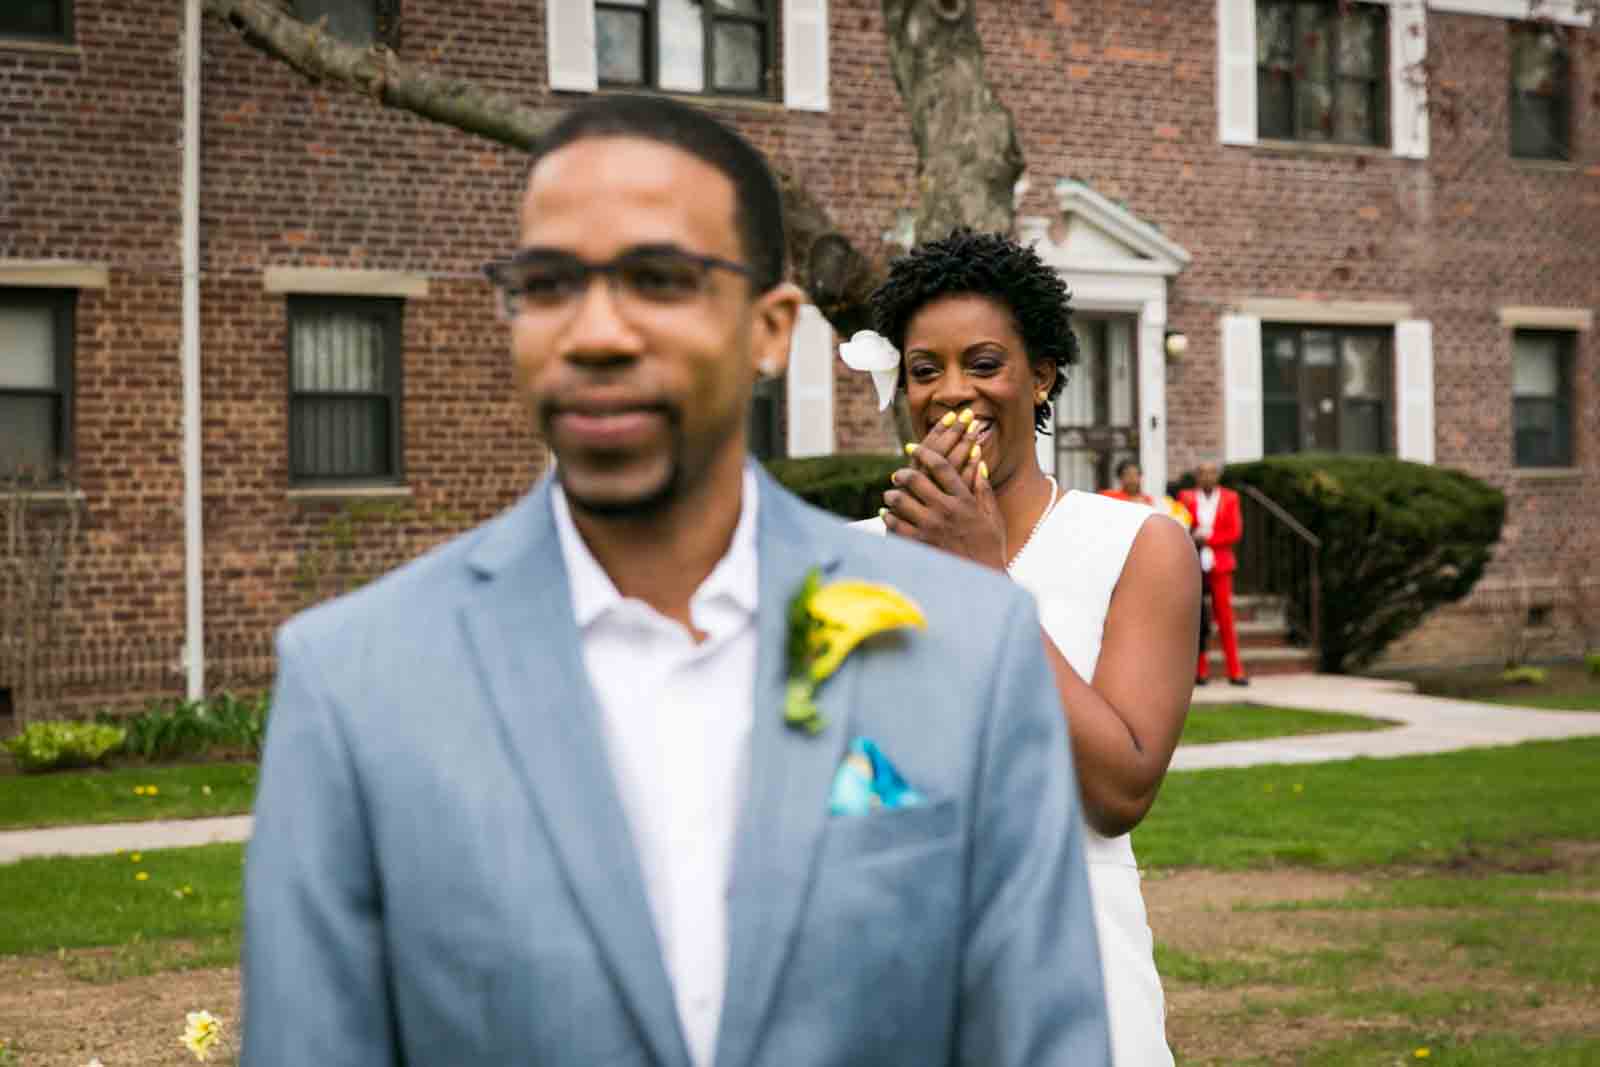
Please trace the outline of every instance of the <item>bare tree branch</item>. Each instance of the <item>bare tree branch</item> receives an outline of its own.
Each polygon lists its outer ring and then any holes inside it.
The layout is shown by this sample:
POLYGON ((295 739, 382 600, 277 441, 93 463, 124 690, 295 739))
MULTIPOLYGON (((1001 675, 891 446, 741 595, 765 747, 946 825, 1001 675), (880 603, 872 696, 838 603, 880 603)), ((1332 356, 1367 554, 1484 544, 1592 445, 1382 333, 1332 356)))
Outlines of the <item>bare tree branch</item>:
MULTIPOLYGON (((311 26, 290 16, 276 0, 203 0, 206 14, 238 32, 247 44, 314 81, 343 87, 367 96, 381 104, 515 148, 528 150, 558 117, 559 111, 529 108, 509 95, 489 91, 468 81, 436 75, 406 63, 385 46, 360 47, 337 39, 320 26, 311 26)), ((788 240, 795 276, 836 329, 846 335, 866 324, 865 301, 877 282, 881 269, 835 227, 825 207, 794 178, 780 171, 788 240)))

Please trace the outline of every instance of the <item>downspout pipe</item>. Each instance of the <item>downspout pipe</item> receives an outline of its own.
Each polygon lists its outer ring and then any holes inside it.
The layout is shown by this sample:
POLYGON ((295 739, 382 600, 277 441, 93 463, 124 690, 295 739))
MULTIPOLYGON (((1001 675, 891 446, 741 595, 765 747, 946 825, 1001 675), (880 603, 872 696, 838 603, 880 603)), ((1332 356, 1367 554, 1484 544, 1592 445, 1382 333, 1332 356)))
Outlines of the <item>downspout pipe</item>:
POLYGON ((199 700, 205 692, 202 490, 202 448, 199 299, 200 85, 202 35, 201 0, 185 0, 183 88, 182 267, 182 449, 185 573, 185 643, 182 660, 186 670, 186 692, 189 700, 199 700))

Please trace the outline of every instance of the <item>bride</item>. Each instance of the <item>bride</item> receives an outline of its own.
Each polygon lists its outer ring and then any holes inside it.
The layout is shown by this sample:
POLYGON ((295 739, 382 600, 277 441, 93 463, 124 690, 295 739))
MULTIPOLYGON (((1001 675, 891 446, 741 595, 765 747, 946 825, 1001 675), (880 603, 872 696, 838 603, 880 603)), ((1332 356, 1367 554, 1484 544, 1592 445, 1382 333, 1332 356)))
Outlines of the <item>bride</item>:
POLYGON ((1197 555, 1181 525, 1140 505, 1061 488, 1037 463, 1034 436, 1050 426, 1051 407, 1077 354, 1065 284, 1033 252, 1001 236, 959 231, 897 260, 871 302, 878 335, 860 334, 840 350, 849 365, 872 371, 884 407, 896 386, 904 386, 918 442, 908 445, 908 465, 894 473, 880 517, 861 526, 924 542, 1008 574, 1036 597, 1046 647, 1068 722, 1088 833, 1086 846, 1116 1067, 1147 1067, 1174 1063, 1165 1039, 1164 1002, 1130 836, 1155 800, 1182 729, 1191 691, 1200 597, 1197 555))

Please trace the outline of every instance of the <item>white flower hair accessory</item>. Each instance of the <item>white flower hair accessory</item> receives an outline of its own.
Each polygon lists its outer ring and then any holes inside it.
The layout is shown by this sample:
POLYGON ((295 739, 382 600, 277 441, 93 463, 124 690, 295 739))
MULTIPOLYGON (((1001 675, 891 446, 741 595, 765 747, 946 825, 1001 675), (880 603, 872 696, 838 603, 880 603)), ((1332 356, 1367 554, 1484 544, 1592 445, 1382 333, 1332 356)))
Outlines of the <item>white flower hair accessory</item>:
POLYGON ((839 354, 844 363, 853 370, 869 372, 877 393, 880 411, 886 409, 893 400, 897 386, 901 359, 900 351, 882 335, 870 330, 863 330, 855 333, 850 340, 839 345, 839 354))

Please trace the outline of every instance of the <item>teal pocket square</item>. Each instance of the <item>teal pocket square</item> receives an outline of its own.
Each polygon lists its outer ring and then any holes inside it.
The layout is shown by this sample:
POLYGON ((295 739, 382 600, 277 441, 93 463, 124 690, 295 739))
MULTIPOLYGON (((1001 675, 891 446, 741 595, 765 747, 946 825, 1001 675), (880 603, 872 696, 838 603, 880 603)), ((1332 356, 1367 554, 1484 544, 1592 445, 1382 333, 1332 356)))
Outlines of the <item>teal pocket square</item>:
POLYGON ((852 741, 847 755, 835 775, 828 807, 832 815, 862 815, 881 808, 913 807, 925 803, 925 798, 909 785, 872 739, 858 737, 852 741))

